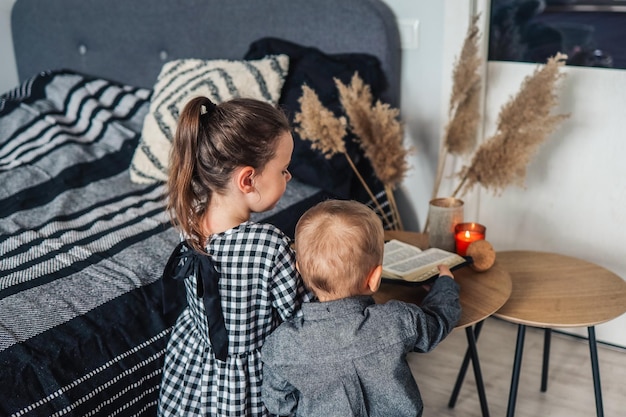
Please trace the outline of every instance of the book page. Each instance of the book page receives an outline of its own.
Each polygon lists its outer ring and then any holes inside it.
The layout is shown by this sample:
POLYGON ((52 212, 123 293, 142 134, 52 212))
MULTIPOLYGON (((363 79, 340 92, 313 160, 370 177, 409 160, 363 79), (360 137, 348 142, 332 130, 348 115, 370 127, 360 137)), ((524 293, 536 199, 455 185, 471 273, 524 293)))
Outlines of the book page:
POLYGON ((389 266, 394 264, 403 262, 412 257, 422 252, 421 249, 411 245, 405 244, 399 241, 395 240, 391 240, 385 243, 384 250, 383 266, 389 266))
POLYGON ((401 280, 416 282, 423 281, 435 276, 439 273, 437 266, 443 264, 451 268, 466 263, 466 259, 455 253, 436 248, 430 248, 424 251, 414 246, 399 241, 391 240, 385 244, 385 248, 383 264, 383 277, 401 280))
POLYGON ((445 251, 435 250, 429 250, 421 252, 420 256, 415 256, 402 259, 398 262, 389 265, 388 269, 398 273, 399 274, 404 274, 413 270, 424 267, 424 266, 434 264, 436 266, 443 263, 446 259, 450 258, 450 253, 445 251))

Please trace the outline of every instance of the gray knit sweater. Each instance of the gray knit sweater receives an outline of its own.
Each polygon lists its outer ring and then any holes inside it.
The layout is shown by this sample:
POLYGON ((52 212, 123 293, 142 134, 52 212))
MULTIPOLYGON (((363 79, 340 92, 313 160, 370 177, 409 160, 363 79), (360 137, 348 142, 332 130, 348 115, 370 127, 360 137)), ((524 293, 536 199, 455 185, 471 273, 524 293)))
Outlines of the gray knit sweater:
POLYGON ((359 416, 379 416, 384 417, 421 416, 423 407, 421 396, 406 360, 407 351, 426 352, 431 350, 448 335, 460 317, 459 286, 449 277, 441 277, 436 280, 421 306, 395 301, 376 305, 371 297, 352 297, 335 301, 305 303, 302 307, 303 315, 282 324, 266 340, 262 349, 263 371, 263 399, 271 414, 310 417, 359 416))

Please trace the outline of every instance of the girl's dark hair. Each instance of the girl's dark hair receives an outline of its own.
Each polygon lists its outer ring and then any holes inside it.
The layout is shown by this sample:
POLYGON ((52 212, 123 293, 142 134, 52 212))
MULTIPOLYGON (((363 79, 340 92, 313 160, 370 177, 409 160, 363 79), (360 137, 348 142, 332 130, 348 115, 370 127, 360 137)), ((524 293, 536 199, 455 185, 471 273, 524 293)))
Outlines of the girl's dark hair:
POLYGON ((167 186, 167 208, 174 226, 183 232, 197 250, 204 251, 204 239, 201 222, 213 194, 223 192, 236 167, 250 166, 259 171, 274 157, 278 141, 281 134, 290 130, 289 121, 282 111, 268 103, 252 99, 238 98, 215 105, 207 97, 196 97, 186 104, 180 115, 170 154, 169 171, 167 186))

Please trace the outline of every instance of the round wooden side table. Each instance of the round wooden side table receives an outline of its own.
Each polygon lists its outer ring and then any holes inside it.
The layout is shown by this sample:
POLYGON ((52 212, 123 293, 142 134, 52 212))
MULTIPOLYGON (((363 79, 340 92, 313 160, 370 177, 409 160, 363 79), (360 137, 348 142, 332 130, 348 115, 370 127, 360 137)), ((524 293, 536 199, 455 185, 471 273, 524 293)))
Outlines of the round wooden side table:
POLYGON ((596 341, 594 326, 613 319, 626 312, 626 281, 610 271, 596 264, 572 257, 551 253, 528 251, 497 252, 497 265, 508 271, 513 283, 513 290, 508 300, 494 315, 507 321, 518 324, 518 333, 507 414, 510 417, 514 415, 526 326, 545 328, 545 333, 541 391, 547 391, 547 381, 551 328, 587 327, 594 385, 597 417, 603 416, 603 410, 596 341))
MULTIPOLYGON (((483 272, 477 272, 466 266, 453 272, 455 280, 460 285, 460 302, 462 309, 461 318, 454 329, 465 329, 468 343, 468 350, 466 354, 449 404, 450 408, 454 407, 462 382, 466 370, 471 359, 473 367, 483 417, 489 417, 488 408, 476 345, 476 341, 484 320, 496 312, 504 305, 512 291, 511 279, 508 272, 495 264, 490 270, 483 272)), ((419 305, 427 293, 421 286, 408 286, 392 283, 382 283, 378 292, 373 296, 376 302, 383 303, 392 299, 413 303, 419 305)), ((385 231, 385 240, 395 239, 408 243, 423 249, 428 247, 428 235, 420 233, 403 231, 385 231)))

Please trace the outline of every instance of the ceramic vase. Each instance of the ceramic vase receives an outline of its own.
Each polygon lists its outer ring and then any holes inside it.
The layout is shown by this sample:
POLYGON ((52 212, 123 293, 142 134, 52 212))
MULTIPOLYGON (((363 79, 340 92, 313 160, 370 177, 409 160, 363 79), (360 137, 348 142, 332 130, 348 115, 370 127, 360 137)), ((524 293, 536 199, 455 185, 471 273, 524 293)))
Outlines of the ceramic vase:
POLYGON ((429 227, 428 231, 429 241, 429 246, 438 248, 453 252, 455 251, 455 225, 463 222, 463 214, 464 202, 457 198, 449 198, 438 198, 434 199, 429 202, 429 227))

